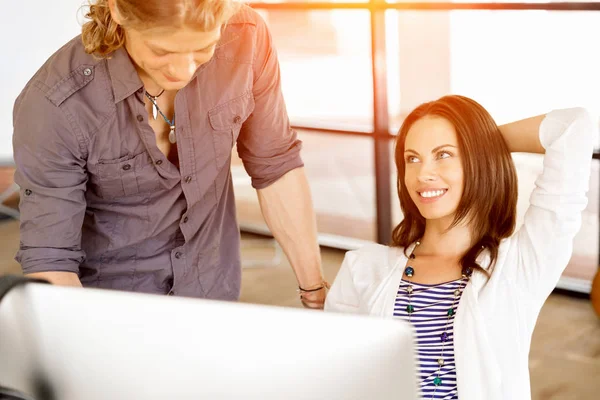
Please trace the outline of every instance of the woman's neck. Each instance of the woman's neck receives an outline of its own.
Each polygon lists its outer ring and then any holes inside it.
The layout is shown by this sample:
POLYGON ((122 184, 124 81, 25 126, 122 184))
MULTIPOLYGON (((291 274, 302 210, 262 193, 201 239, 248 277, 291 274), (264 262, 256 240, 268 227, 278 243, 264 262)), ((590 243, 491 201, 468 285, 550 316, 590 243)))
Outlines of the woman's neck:
POLYGON ((420 241, 419 254, 424 255, 439 256, 453 258, 460 258, 472 247, 472 235, 468 225, 460 224, 448 230, 447 229, 451 222, 445 222, 438 220, 428 220, 426 223, 425 233, 420 241))

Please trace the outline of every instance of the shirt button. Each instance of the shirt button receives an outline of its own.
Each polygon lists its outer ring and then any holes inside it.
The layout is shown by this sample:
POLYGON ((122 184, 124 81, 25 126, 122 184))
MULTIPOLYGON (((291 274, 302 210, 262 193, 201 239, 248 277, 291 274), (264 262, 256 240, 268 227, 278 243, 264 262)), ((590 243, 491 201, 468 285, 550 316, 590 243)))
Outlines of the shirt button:
POLYGON ((159 159, 159 160, 156 161, 156 165, 160 165, 164 162, 163 161, 159 159))
POLYGON ((188 219, 187 215, 185 218, 184 216, 183 223, 187 223, 189 219, 188 219))
POLYGON ((32 193, 33 192, 29 189, 27 189, 26 188, 25 193, 26 196, 30 196, 32 193))
POLYGON ((185 176, 185 181, 186 183, 190 183, 192 181, 192 177, 191 176, 187 176, 186 178, 185 176))
POLYGON ((127 164, 123 165, 122 169, 126 171, 130 170, 131 169, 131 165, 130 164, 127 164))
POLYGON ((142 122, 144 119, 142 115, 137 115, 137 120, 140 122, 142 122))
POLYGON ((91 68, 86 68, 83 70, 83 74, 86 76, 90 76, 92 73, 92 72, 91 68))
POLYGON ((175 258, 178 259, 180 259, 182 255, 180 252, 176 252, 175 254, 175 258))
POLYGON ((237 124, 241 122, 241 117, 238 115, 237 117, 236 115, 233 121, 236 125, 237 124))

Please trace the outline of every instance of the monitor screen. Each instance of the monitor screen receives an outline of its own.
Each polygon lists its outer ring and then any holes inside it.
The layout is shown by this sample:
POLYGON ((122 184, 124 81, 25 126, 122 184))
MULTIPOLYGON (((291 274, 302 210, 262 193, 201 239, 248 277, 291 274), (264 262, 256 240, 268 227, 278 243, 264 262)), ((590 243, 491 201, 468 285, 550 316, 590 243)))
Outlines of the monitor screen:
POLYGON ((34 396, 39 400, 154 399, 261 399, 410 400, 417 399, 412 328, 402 321, 280 307, 131 293, 108 290, 67 288, 33 283, 12 290, 0 303, 0 385, 34 396))

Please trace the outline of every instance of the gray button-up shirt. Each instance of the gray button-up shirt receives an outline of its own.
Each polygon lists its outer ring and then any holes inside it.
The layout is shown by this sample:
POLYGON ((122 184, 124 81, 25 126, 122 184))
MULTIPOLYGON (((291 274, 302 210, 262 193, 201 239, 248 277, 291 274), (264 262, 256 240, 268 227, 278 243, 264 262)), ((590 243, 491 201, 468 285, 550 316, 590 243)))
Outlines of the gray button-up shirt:
POLYGON ((99 60, 85 53, 80 37, 73 39, 50 58, 26 86, 16 102, 14 112, 14 156, 17 167, 15 179, 21 188, 21 242, 17 258, 24 272, 65 271, 77 273, 84 286, 231 300, 239 297, 241 277, 239 240, 230 167, 232 148, 237 141, 239 154, 255 188, 265 188, 290 170, 303 166, 300 156, 301 143, 290 126, 281 92, 279 68, 271 37, 263 20, 251 8, 245 7, 227 23, 212 60, 199 68, 191 82, 177 94, 175 101, 179 164, 179 169, 159 150, 145 110, 143 86, 125 49, 118 50, 108 59, 99 60))

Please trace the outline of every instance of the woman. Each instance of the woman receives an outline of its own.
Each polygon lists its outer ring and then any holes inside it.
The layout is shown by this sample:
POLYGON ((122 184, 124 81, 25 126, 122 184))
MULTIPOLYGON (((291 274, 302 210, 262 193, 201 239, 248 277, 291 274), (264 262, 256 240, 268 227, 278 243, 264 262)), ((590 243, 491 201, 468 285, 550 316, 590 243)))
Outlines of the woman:
POLYGON ((230 168, 232 148, 235 144, 256 189, 266 221, 289 257, 303 292, 301 299, 306 307, 322 308, 326 292, 322 278, 314 212, 300 154, 301 143, 290 126, 281 90, 277 57, 267 26, 256 12, 234 0, 94 0, 81 33, 51 56, 19 95, 14 110, 14 156, 17 167, 15 178, 21 189, 21 246, 17 256, 24 273, 60 284, 228 300, 239 298, 241 278, 239 236, 230 168))
POLYGON ((586 205, 594 136, 594 129, 588 114, 582 109, 559 110, 499 127, 483 107, 471 99, 459 96, 447 96, 418 107, 405 120, 397 138, 395 157, 398 173, 398 192, 404 219, 394 230, 392 247, 372 245, 348 253, 327 298, 325 310, 367 314, 410 321, 415 330, 419 385, 422 398, 471 400, 530 399, 528 359, 532 333, 540 310, 570 259, 573 239, 580 227, 582 211, 586 205), (515 233, 517 178, 510 152, 545 153, 543 173, 537 180, 522 227, 515 233))

